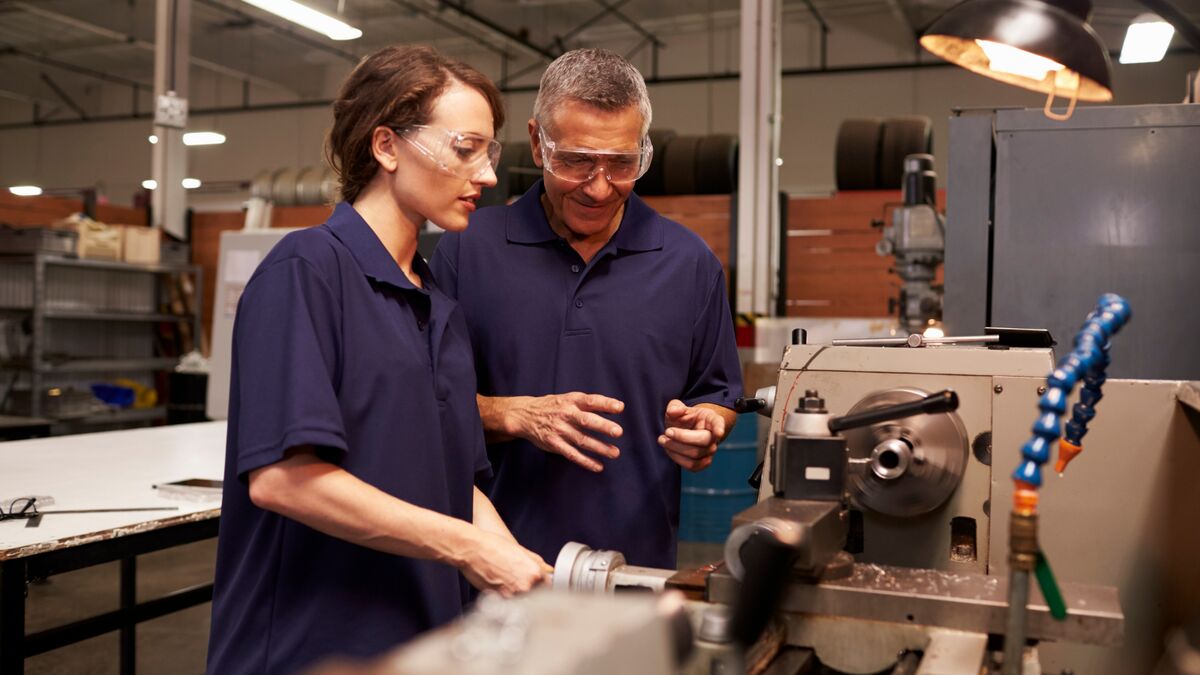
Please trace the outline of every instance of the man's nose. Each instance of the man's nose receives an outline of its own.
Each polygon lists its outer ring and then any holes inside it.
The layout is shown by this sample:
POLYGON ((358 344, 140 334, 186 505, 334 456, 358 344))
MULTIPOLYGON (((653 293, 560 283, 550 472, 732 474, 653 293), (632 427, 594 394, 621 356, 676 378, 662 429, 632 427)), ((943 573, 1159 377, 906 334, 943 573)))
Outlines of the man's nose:
POLYGON ((591 199, 597 201, 602 201, 608 198, 612 191, 612 187, 607 176, 607 171, 604 167, 599 167, 591 179, 586 182, 582 187, 585 194, 591 199))

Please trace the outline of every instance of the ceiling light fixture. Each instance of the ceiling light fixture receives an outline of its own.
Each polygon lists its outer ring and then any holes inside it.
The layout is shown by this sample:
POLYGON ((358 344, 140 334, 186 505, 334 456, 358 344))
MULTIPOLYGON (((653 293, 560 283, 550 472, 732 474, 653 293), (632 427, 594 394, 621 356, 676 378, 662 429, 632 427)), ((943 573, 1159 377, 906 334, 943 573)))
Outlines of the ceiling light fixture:
POLYGON ((157 181, 153 179, 148 179, 141 182, 142 187, 147 190, 155 190, 157 187, 157 181))
MULTIPOLYGON (((202 131, 198 132, 188 132, 183 135, 183 143, 187 146, 220 145, 226 143, 226 138, 222 133, 207 131, 202 131)), ((147 140, 152 144, 157 144, 158 140, 158 135, 150 135, 147 140)))
POLYGON ((925 49, 942 58, 974 72, 1003 82, 1049 95, 1043 110, 1049 118, 1061 120, 1071 117, 1077 100, 1102 102, 1112 100, 1111 64, 1106 50, 1096 33, 1087 23, 1091 10, 1091 0, 965 0, 947 11, 926 30, 920 41, 925 49), (1059 94, 1070 99, 1065 115, 1053 112, 1050 105, 1059 94))
POLYGON ((1155 14, 1143 14, 1134 19, 1127 30, 1119 59, 1120 64, 1149 63, 1161 61, 1165 55, 1175 32, 1174 27, 1155 14))
POLYGON ((8 189, 11 194, 18 196, 37 196, 41 195, 43 191, 41 187, 33 185, 18 185, 9 187, 8 189))
POLYGON ((325 35, 331 39, 340 41, 357 39, 362 36, 362 31, 347 24, 338 19, 325 14, 292 0, 242 0, 246 3, 314 31, 325 35))
POLYGON ((181 182, 183 188, 188 189, 195 189, 201 187, 202 184, 200 180, 196 178, 184 178, 181 182))

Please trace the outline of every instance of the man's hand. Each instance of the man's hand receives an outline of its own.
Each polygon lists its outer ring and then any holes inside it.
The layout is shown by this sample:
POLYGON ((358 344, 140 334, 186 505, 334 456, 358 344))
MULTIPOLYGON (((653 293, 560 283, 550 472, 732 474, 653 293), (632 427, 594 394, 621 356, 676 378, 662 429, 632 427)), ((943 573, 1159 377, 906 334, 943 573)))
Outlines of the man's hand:
POLYGON ((596 413, 621 413, 625 407, 622 401, 600 395, 572 392, 564 394, 535 397, 515 397, 507 399, 509 407, 506 416, 506 431, 509 435, 526 439, 544 451, 558 454, 588 470, 600 472, 604 467, 597 461, 583 453, 588 453, 609 459, 616 459, 620 453, 616 446, 597 439, 591 434, 601 434, 616 439, 624 432, 619 425, 596 413))
POLYGON ((546 580, 553 570, 540 556, 522 547, 507 537, 475 528, 474 544, 462 554, 461 560, 457 565, 467 580, 477 589, 495 591, 506 597, 526 592, 546 580))
POLYGON ((719 442, 725 437, 727 424, 725 417, 711 408, 703 405, 691 407, 676 399, 669 402, 665 414, 665 428, 664 435, 659 436, 658 441, 671 459, 682 467, 694 472, 700 471, 711 465, 719 442))

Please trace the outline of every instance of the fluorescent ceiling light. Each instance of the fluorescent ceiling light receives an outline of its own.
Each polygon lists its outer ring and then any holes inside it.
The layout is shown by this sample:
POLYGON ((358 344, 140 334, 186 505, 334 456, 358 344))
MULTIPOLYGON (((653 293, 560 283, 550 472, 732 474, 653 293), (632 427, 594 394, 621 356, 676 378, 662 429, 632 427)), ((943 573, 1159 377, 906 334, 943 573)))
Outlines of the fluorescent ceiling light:
POLYGON ((334 40, 352 40, 361 37, 362 31, 334 18, 292 0, 243 0, 244 2, 298 24, 306 28, 325 35, 334 40))
POLYGON ((21 185, 17 186, 12 186, 8 188, 13 195, 20 196, 37 196, 42 194, 43 190, 39 186, 29 185, 21 185))
POLYGON ((190 132, 183 135, 183 143, 188 146, 211 145, 217 145, 225 143, 226 139, 224 135, 217 132, 205 131, 199 132, 190 132))
MULTIPOLYGON (((188 146, 217 145, 225 143, 226 138, 222 133, 207 131, 189 132, 183 135, 183 143, 188 146)), ((147 138, 151 144, 157 144, 158 140, 157 135, 151 135, 147 138)))
POLYGON ((1175 31, 1174 27, 1156 15, 1144 14, 1137 17, 1127 30, 1119 59, 1120 64, 1160 62, 1165 55, 1175 31))
POLYGON ((157 187, 157 182, 153 179, 148 179, 141 182, 142 187, 147 190, 155 190, 157 187))
POLYGON ((990 70, 1016 75, 1039 81, 1044 80, 1048 72, 1057 72, 1063 70, 1065 66, 1047 58, 1005 44, 979 39, 974 40, 988 58, 990 70))
POLYGON ((181 182, 183 188, 188 189, 195 189, 200 187, 202 183, 199 179, 193 178, 184 178, 181 182))

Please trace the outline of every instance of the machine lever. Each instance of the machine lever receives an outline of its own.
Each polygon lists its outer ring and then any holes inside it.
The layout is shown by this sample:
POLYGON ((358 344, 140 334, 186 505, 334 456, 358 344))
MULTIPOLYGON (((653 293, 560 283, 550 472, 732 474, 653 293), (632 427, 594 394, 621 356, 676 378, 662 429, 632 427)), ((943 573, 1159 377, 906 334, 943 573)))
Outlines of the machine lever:
POLYGON ((956 393, 951 390, 943 390, 919 400, 870 410, 860 413, 830 419, 828 426, 830 432, 835 434, 844 430, 867 426, 878 423, 908 417, 919 414, 931 414, 954 411, 958 408, 959 401, 956 393))
POLYGON ((734 402, 734 409, 738 414, 759 411, 767 406, 767 400, 763 398, 737 397, 734 402))
POLYGON ((743 545, 740 553, 745 569, 740 590, 734 604, 730 625, 731 637, 745 649, 754 644, 781 603, 784 595, 779 589, 784 589, 797 555, 798 540, 791 540, 795 535, 789 531, 782 533, 756 532, 743 545))

